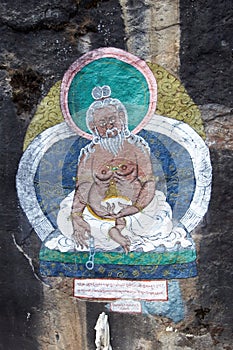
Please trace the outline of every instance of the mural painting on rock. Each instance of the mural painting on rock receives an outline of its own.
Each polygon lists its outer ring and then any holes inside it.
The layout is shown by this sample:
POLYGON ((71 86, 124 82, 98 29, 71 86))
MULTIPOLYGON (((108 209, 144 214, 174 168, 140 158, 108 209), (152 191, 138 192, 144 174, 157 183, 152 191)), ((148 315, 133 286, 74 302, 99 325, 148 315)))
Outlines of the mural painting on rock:
MULTIPOLYGON (((159 115, 156 106, 158 86, 158 106, 161 93, 159 80, 146 63, 138 58, 122 50, 113 48, 102 48, 90 52, 75 61, 65 74, 61 86, 61 109, 64 120, 59 116, 49 128, 35 128, 36 123, 32 121, 34 133, 27 141, 27 147, 20 162, 17 177, 17 189, 21 205, 42 242, 40 254, 40 268, 42 276, 63 276, 75 278, 74 295, 91 300, 117 300, 111 305, 112 310, 125 309, 163 314, 179 322, 183 317, 182 301, 178 280, 197 276, 195 245, 191 233, 206 213, 210 196, 211 170, 208 150, 202 138, 188 125, 180 120, 168 118, 170 114, 159 115), (167 305, 176 303, 177 314, 169 314, 167 305)), ((179 93, 182 99, 186 93, 181 89, 179 93)), ((177 79, 171 78, 172 83, 177 84, 177 79)), ((45 104, 45 109, 49 110, 49 104, 45 104)), ((43 123, 37 119, 38 125, 43 123)), ((189 101, 184 99, 187 106, 189 101)))

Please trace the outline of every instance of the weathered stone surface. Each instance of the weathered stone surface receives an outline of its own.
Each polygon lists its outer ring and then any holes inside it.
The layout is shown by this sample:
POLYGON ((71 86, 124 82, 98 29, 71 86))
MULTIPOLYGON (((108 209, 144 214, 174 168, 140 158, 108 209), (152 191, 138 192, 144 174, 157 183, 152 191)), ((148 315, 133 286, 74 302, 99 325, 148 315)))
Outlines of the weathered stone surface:
POLYGON ((41 89, 42 96, 46 94, 49 88, 56 82, 62 78, 64 73, 67 69, 81 54, 98 47, 113 46, 125 49, 123 27, 121 15, 121 7, 115 0, 105 1, 89 1, 88 3, 84 1, 78 2, 68 0, 59 2, 49 2, 45 0, 35 7, 33 1, 30 1, 24 6, 14 1, 1 3, 1 14, 0 25, 1 47, 0 52, 1 68, 6 70, 23 68, 30 69, 39 74, 43 81, 41 89), (52 20, 46 19, 45 12, 52 14, 51 15, 52 20), (54 9, 57 9, 59 13, 53 17, 54 9), (51 57, 53 57, 53 62, 51 65, 51 57))
POLYGON ((206 308, 210 311, 199 321, 212 332, 217 339, 231 338, 233 333, 231 318, 233 305, 232 298, 232 287, 233 276, 231 267, 233 262, 232 253, 232 216, 233 212, 232 203, 232 186, 233 156, 231 150, 218 150, 212 149, 211 154, 213 169, 213 175, 212 198, 206 220, 202 230, 199 256, 199 278, 200 302, 203 308, 206 308))
MULTIPOLYGON (((64 293, 64 291, 44 286, 44 296, 43 309, 41 310, 40 317, 38 324, 39 329, 38 334, 38 338, 39 348, 42 350, 53 350, 64 349, 75 350, 80 349, 84 350, 87 349, 86 328, 86 311, 85 302, 82 302, 64 293)), ((72 286, 68 282, 69 292, 72 290, 72 286)))
POLYGON ((35 1, 28 0, 26 6, 22 6, 22 2, 12 1, 13 0, 7 1, 3 0, 0 5, 0 23, 4 24, 16 30, 25 32, 31 30, 44 28, 53 29, 51 28, 58 29, 60 25, 68 22, 70 17, 76 13, 77 9, 75 2, 71 0, 61 1, 51 1, 43 0, 35 4, 35 1))
POLYGON ((231 78, 233 74, 232 55, 233 40, 232 31, 232 24, 233 12, 232 1, 227 1, 221 0, 217 1, 213 0, 208 0, 204 3, 200 1, 186 0, 180 0, 180 7, 181 39, 180 57, 181 61, 180 72, 181 79, 185 82, 185 86, 193 99, 198 104, 216 103, 232 107, 233 103, 232 93, 233 89, 233 81, 231 78))
POLYGON ((232 108, 221 105, 215 104, 208 104, 206 105, 200 106, 201 114, 202 112, 202 117, 205 123, 205 128, 207 136, 206 143, 207 141, 208 146, 214 149, 227 150, 233 150, 233 137, 232 133, 233 127, 233 112, 232 108))
POLYGON ((32 256, 34 255, 37 249, 36 240, 31 237, 31 241, 27 240, 31 233, 31 229, 25 217, 22 213, 19 207, 15 189, 15 177, 19 159, 21 155, 21 145, 23 140, 25 125, 23 120, 17 118, 11 96, 11 88, 9 82, 9 77, 7 72, 4 68, 0 85, 1 97, 1 119, 0 138, 1 142, 0 163, 0 177, 1 181, 0 192, 1 203, 0 208, 1 229, 0 233, 1 247, 0 261, 1 269, 0 273, 1 277, 0 320, 0 348, 33 350, 38 348, 37 335, 38 329, 36 325, 38 321, 39 310, 43 297, 42 286, 40 281, 36 278, 31 266, 29 256, 22 253, 21 247, 16 244, 26 245, 32 256))
POLYGON ((169 0, 163 1, 156 1, 151 0, 143 1, 120 0, 124 17, 124 23, 125 25, 127 49, 131 52, 140 57, 153 63, 159 64, 171 71, 172 73, 177 74, 179 66, 179 39, 180 35, 179 22, 179 5, 178 1, 169 0))
POLYGON ((230 107, 214 104, 201 105, 200 108, 205 125, 205 129, 208 143, 210 148, 213 170, 213 175, 212 196, 208 212, 204 221, 197 234, 197 239, 199 242, 199 282, 198 286, 200 307, 197 310, 197 325, 201 326, 208 330, 216 344, 219 342, 229 344, 225 347, 231 346, 228 340, 232 338, 233 330, 231 321, 233 304, 232 299, 233 278, 231 266, 233 262, 232 253, 232 217, 233 213, 232 200, 232 189, 233 185, 232 180, 233 164, 232 141, 232 111, 230 107))
MULTIPOLYGON (((8 228, 4 225, 4 229, 0 230, 1 240, 1 254, 0 258, 1 268, 1 284, 0 313, 0 349, 17 349, 34 350, 38 349, 38 340, 37 342, 39 316, 41 312, 40 307, 43 297, 42 284, 36 279, 28 260, 26 256, 22 254, 14 243, 12 235, 16 228, 11 227, 10 221, 14 221, 13 216, 1 216, 1 220, 2 224, 8 220, 8 228)), ((12 203, 13 201, 12 195, 10 195, 12 203)), ((13 213, 15 212, 13 208, 13 213)))
POLYGON ((219 348, 220 347, 215 347, 212 339, 210 335, 211 334, 207 334, 196 336, 192 334, 189 334, 179 333, 176 329, 174 333, 174 331, 162 332, 159 335, 159 339, 161 343, 161 345, 160 349, 163 350, 181 350, 179 349, 189 350, 193 349, 198 350, 202 349, 203 350, 207 350, 211 349, 215 350, 220 349, 218 350, 224 349, 223 347, 219 348))

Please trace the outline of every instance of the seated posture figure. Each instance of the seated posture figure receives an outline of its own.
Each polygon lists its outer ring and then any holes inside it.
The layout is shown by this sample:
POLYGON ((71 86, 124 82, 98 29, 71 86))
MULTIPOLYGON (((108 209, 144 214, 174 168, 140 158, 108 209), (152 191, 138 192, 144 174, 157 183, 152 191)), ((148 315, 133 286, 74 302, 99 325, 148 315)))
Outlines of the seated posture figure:
POLYGON ((95 240, 95 245, 97 249, 109 251, 116 249, 121 246, 127 254, 131 250, 149 251, 154 249, 162 244, 169 248, 174 246, 178 242, 187 247, 190 243, 186 238, 183 229, 172 231, 172 211, 162 192, 156 190, 155 179, 150 158, 150 150, 145 140, 139 136, 132 134, 128 129, 127 113, 123 104, 118 100, 110 97, 111 93, 110 86, 93 88, 92 95, 95 100, 88 109, 86 117, 86 123, 93 136, 93 140, 81 150, 78 167, 76 182, 76 188, 61 204, 57 220, 59 229, 65 237, 73 238, 79 248, 88 250, 88 240, 92 235, 95 240), (72 222, 68 223, 67 218, 71 215, 72 222))

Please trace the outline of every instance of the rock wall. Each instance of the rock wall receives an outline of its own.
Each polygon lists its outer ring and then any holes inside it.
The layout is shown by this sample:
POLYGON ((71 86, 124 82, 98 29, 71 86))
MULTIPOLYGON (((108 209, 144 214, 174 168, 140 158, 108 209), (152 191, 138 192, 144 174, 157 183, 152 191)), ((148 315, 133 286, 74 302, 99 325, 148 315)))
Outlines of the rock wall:
POLYGON ((133 1, 121 0, 120 3, 122 8, 125 30, 125 34, 127 50, 147 61, 156 62, 173 73, 177 74, 179 69, 179 41, 180 37, 179 14, 179 2, 175 0, 155 1, 151 0, 141 1, 133 1))
POLYGON ((15 177, 22 152, 25 133, 39 103, 49 90, 63 75, 71 63, 87 51, 100 47, 111 46, 124 49, 148 61, 159 64, 179 77, 195 103, 199 105, 205 125, 206 141, 210 148, 213 170, 213 186, 210 207, 205 219, 193 235, 198 248, 198 277, 187 283, 183 281, 181 286, 185 307, 185 319, 177 324, 164 317, 109 313, 112 349, 146 350, 157 349, 232 349, 232 240, 231 236, 232 210, 232 121, 232 40, 231 29, 233 8, 230 0, 205 2, 189 0, 171 1, 89 0, 41 1, 35 4, 32 0, 23 2, 3 0, 0 5, 0 21, 1 49, 0 54, 1 144, 1 155, 0 170, 2 182, 1 191, 1 252, 0 349, 50 349, 95 349, 94 341, 95 335, 94 327, 99 314, 106 310, 103 303, 80 302, 72 297, 72 279, 53 279, 42 280, 38 272, 38 255, 40 243, 19 206, 15 186, 15 177))

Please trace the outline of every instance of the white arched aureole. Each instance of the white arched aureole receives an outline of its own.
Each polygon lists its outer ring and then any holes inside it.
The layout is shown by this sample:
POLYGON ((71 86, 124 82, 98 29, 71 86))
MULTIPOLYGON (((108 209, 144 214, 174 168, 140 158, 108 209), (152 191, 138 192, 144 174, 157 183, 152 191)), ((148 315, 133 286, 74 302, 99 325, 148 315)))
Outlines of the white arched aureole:
MULTIPOLYGON (((210 198, 212 173, 208 148, 200 136, 188 125, 180 121, 158 115, 154 115, 144 129, 157 132, 169 137, 187 150, 192 160, 196 183, 193 197, 188 209, 179 222, 190 232, 197 226, 207 211, 210 198)), ((30 223, 42 241, 54 230, 54 227, 42 211, 37 199, 34 184, 34 178, 39 164, 44 155, 52 145, 59 141, 76 135, 65 122, 64 122, 48 129, 35 138, 24 153, 19 164, 16 180, 17 191, 21 206, 27 216, 30 223)))
POLYGON ((208 148, 202 138, 188 125, 180 121, 165 117, 162 117, 158 115, 154 115, 150 122, 146 126, 145 130, 151 130, 166 135, 178 143, 186 149, 190 155, 193 165, 196 183, 193 198, 188 209, 180 221, 190 233, 199 223, 207 211, 210 198, 211 190, 212 170, 208 148))
POLYGON ((28 147, 24 153, 20 161, 16 178, 16 185, 20 204, 32 226, 42 241, 54 230, 54 227, 44 214, 38 202, 34 185, 34 178, 39 164, 44 155, 52 145, 61 140, 76 135, 76 133, 64 122, 63 122, 46 130, 36 137, 28 147))

